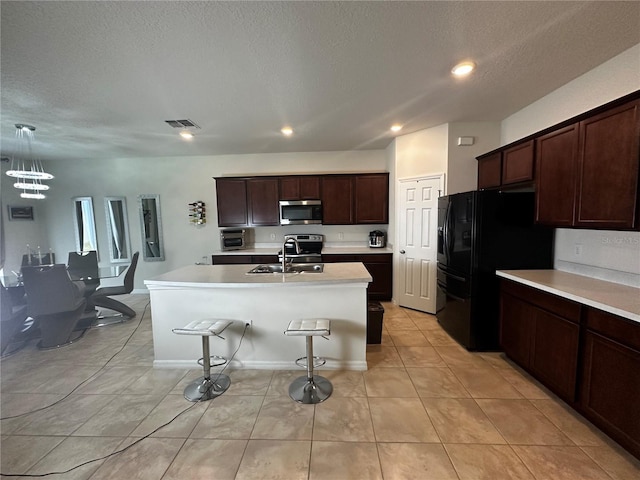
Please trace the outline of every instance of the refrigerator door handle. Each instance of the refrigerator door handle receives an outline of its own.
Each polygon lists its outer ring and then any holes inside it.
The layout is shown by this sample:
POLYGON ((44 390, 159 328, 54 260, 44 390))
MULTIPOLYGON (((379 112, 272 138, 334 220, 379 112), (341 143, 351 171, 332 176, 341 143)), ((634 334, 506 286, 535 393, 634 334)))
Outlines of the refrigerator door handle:
POLYGON ((451 263, 450 262, 450 257, 449 252, 450 254, 449 235, 449 220, 450 216, 451 202, 449 201, 446 208, 445 217, 443 228, 444 252, 447 264, 451 263))
POLYGON ((459 281, 465 282, 468 280, 465 278, 460 276, 445 272, 442 272, 447 276, 459 281))
POLYGON ((441 264, 437 264, 437 269, 443 273, 445 275, 459 281, 466 282, 467 282, 467 278, 457 275, 454 274, 447 271, 446 267, 441 266, 441 264))
POLYGON ((464 302, 468 299, 465 299, 463 298, 452 294, 447 291, 445 286, 440 282, 437 282, 438 287, 440 287, 442 291, 443 291, 445 295, 450 297, 458 301, 460 301, 464 302))

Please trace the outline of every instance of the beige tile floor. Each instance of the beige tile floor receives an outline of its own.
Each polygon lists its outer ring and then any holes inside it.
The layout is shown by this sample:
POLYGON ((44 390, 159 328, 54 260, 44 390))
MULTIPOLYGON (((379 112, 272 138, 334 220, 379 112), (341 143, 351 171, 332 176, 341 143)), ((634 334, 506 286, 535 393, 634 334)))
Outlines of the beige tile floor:
POLYGON ((148 295, 131 295, 124 300, 140 314, 127 323, 91 330, 74 345, 51 351, 38 351, 34 340, 20 352, 1 361, 1 417, 1 432, 1 471, 5 474, 39 474, 62 471, 137 443, 121 453, 48 478, 81 479, 310 479, 435 479, 640 480, 640 463, 498 353, 467 353, 439 327, 433 316, 385 304, 383 344, 367 347, 368 371, 323 371, 334 384, 334 395, 317 406, 300 405, 287 398, 287 386, 301 371, 232 370, 232 386, 221 398, 193 405, 180 395, 185 384, 198 375, 200 370, 152 369, 153 351, 148 295), (155 429, 185 411, 166 427, 155 429))

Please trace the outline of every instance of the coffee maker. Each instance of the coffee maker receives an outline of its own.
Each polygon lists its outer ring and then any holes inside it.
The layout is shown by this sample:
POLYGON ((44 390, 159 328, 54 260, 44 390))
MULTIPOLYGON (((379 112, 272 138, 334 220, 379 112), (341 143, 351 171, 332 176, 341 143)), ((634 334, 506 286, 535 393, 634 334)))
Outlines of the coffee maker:
POLYGON ((384 248, 386 245, 386 233, 380 230, 376 230, 369 233, 369 247, 374 248, 384 248))

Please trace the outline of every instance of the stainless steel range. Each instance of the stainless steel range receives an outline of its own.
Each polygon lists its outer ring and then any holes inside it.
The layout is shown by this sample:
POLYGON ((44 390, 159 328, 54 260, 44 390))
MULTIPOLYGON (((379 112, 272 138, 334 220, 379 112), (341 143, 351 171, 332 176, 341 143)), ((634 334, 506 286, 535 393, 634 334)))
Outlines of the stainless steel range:
MULTIPOLYGON (((321 262, 321 253, 324 239, 324 235, 318 234, 286 234, 284 237, 284 242, 290 239, 296 240, 298 248, 296 248, 296 243, 292 241, 285 244, 286 256, 287 261, 291 260, 292 263, 317 263, 321 262)), ((282 250, 278 251, 279 261, 282 262, 282 250)))

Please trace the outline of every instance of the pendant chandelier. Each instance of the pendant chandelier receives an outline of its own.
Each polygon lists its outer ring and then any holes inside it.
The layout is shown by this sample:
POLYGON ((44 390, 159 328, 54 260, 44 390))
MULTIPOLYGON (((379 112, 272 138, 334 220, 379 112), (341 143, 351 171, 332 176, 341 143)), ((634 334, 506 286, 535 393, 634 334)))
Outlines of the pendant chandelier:
POLYGON ((46 196, 41 192, 48 190, 49 186, 41 182, 44 180, 49 180, 55 177, 49 173, 45 172, 40 160, 33 156, 31 143, 34 138, 35 127, 30 125, 22 124, 15 124, 16 132, 17 153, 12 156, 10 169, 6 172, 8 176, 16 178, 15 188, 23 190, 20 198, 42 199, 46 196))

